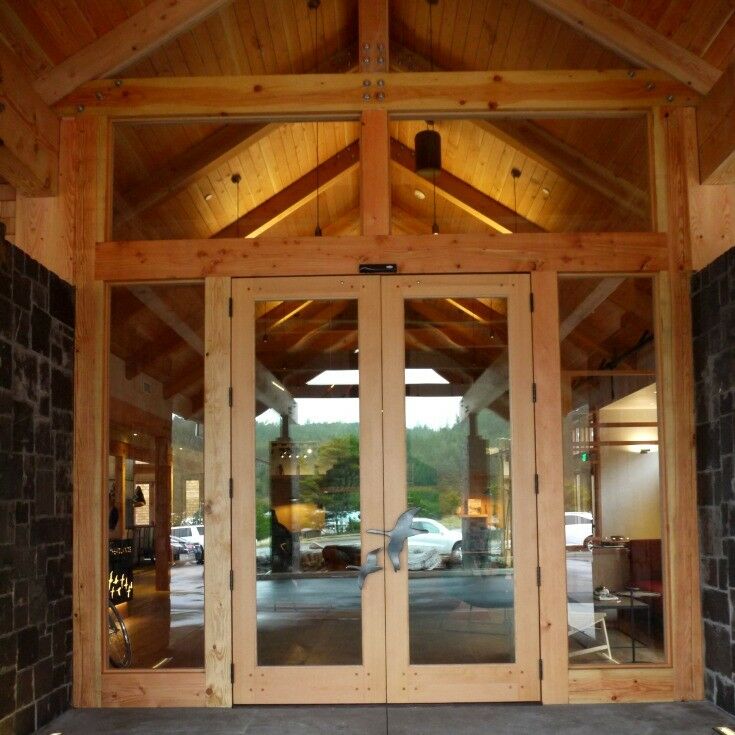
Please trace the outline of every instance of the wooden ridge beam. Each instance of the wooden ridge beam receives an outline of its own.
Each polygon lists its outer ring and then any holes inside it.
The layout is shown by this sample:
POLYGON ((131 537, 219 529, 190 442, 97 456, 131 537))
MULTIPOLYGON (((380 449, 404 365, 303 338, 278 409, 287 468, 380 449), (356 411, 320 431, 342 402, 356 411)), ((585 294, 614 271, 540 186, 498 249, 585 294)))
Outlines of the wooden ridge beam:
POLYGON ((47 104, 52 104, 67 95, 80 85, 93 79, 111 76, 120 70, 133 64, 173 38, 195 26, 231 0, 154 0, 135 14, 64 61, 38 77, 34 87, 47 104))
POLYGON ((536 6, 560 19, 634 64, 661 70, 700 93, 705 95, 718 79, 720 72, 702 59, 614 5, 608 0, 531 0, 536 6))
MULTIPOLYGON (((516 223, 520 232, 543 232, 542 228, 518 214, 508 207, 487 195, 445 170, 442 170, 436 178, 437 194, 446 199, 459 208, 501 233, 506 234, 516 231, 516 223)), ((427 181, 415 173, 415 152, 395 139, 390 140, 391 161, 408 171, 418 180, 424 183, 427 181)))
POLYGON ((20 193, 33 197, 55 196, 58 186, 60 122, 58 117, 32 88, 20 65, 11 52, 4 44, 0 43, 0 175, 20 193))
MULTIPOLYGON (((240 237, 251 238, 256 237, 316 197, 317 168, 309 172, 289 185, 261 204, 243 215, 237 220, 213 235, 214 238, 223 238, 240 237)), ((340 177, 359 164, 359 143, 355 141, 318 166, 320 194, 340 177)))
POLYGON ((697 110, 697 127, 700 171, 700 180, 702 184, 735 184, 735 62, 728 68, 697 110))
POLYGON ((482 71, 414 73, 278 75, 199 77, 164 77, 92 81, 82 85, 56 107, 62 115, 103 115, 113 119, 154 120, 172 118, 221 119, 226 116, 247 119, 307 119, 313 116, 341 119, 359 115, 363 110, 378 107, 406 116, 432 114, 471 116, 502 112, 529 113, 550 111, 575 115, 646 110, 659 105, 690 106, 697 104, 699 96, 684 84, 657 70, 639 70, 631 77, 626 70, 542 70, 538 71, 482 71))
MULTIPOLYGON (((593 160, 530 120, 519 120, 499 119, 491 120, 475 119, 474 124, 497 139, 540 164, 549 170, 582 189, 591 189, 620 207, 629 210, 645 222, 650 219, 649 200, 647 193, 598 162, 593 160)), ((391 68, 399 72, 425 72, 431 70, 429 61, 412 50, 394 43, 391 68)))
POLYGON ((96 250, 96 279, 113 282, 195 278, 214 275, 225 276, 290 276, 355 274, 361 263, 396 262, 400 273, 524 272, 543 270, 594 272, 653 272, 667 269, 667 239, 666 233, 535 233, 507 235, 485 234, 445 235, 308 237, 296 238, 277 237, 106 242, 98 243, 96 250))

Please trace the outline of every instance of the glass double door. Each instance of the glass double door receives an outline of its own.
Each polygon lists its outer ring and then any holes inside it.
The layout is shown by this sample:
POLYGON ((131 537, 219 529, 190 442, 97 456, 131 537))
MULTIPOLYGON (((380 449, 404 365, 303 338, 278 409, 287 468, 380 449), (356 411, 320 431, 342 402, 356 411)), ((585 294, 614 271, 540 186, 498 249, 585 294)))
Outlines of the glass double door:
POLYGON ((528 701, 539 700, 539 633, 529 277, 513 276, 275 278, 233 280, 233 606, 234 702, 239 703, 326 703, 528 701))

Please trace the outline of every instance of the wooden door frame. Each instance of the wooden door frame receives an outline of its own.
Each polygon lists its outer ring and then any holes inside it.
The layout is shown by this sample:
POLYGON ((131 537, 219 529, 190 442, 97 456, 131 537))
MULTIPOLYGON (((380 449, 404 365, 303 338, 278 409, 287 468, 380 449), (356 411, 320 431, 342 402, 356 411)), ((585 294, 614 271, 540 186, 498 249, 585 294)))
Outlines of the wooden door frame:
POLYGON ((383 428, 385 447, 385 528, 391 528, 397 516, 406 509, 405 390, 403 376, 405 353, 403 330, 405 298, 504 297, 508 299, 509 373, 511 396, 511 446, 515 448, 512 465, 513 513, 513 537, 529 542, 514 544, 514 602, 516 663, 498 664, 411 665, 409 656, 408 579, 405 562, 400 573, 386 572, 386 598, 391 601, 387 611, 387 642, 391 658, 399 662, 388 670, 388 699, 393 702, 536 701, 540 700, 538 622, 539 618, 536 570, 538 564, 536 510, 534 487, 534 440, 532 390, 532 359, 530 293, 530 278, 526 275, 506 275, 488 276, 451 275, 426 277, 396 276, 383 280, 383 360, 385 364, 383 394, 384 401, 383 428))
POLYGON ((237 704, 327 703, 384 703, 385 677, 385 629, 382 618, 385 603, 381 572, 369 577, 362 593, 362 665, 306 666, 257 666, 255 535, 255 491, 252 471, 255 465, 254 398, 249 386, 255 385, 255 361, 253 357, 255 334, 255 300, 355 298, 358 302, 358 340, 360 351, 360 445, 361 549, 376 545, 375 537, 368 536, 367 529, 382 524, 382 461, 382 430, 379 406, 371 405, 370 396, 380 395, 380 280, 363 277, 327 277, 305 279, 288 278, 240 279, 233 280, 232 359, 232 467, 233 489, 232 518, 233 534, 232 557, 233 579, 233 652, 236 666, 232 697, 237 704))

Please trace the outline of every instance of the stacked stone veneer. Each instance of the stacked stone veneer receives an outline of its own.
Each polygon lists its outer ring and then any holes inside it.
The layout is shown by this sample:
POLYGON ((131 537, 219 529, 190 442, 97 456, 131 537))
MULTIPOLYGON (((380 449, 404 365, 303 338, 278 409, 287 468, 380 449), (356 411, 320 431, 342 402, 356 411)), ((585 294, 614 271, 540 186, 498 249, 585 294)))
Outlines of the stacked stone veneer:
POLYGON ((30 733, 68 707, 71 682, 72 495, 74 312, 74 289, 0 237, 0 449, 0 735, 30 733))
POLYGON ((707 696, 728 712, 735 712, 735 691, 733 679, 733 664, 735 660, 735 483, 733 476, 733 460, 735 453, 735 247, 730 250, 693 277, 692 288, 694 348, 697 412, 697 461, 702 590, 705 648, 705 684, 707 696))

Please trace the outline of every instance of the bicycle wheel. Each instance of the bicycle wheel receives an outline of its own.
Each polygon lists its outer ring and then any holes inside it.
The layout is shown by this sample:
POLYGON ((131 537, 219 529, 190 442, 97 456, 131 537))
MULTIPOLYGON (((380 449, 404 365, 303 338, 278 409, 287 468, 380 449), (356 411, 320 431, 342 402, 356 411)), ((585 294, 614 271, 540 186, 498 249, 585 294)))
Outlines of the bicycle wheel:
POLYGON ((130 666, 132 661, 132 648, 128 632, 123 619, 119 612, 111 602, 108 607, 108 652, 110 664, 115 668, 125 668, 130 666))

